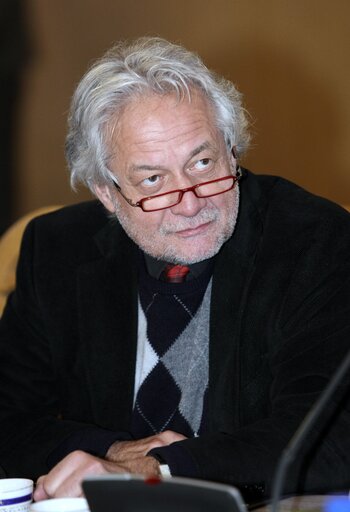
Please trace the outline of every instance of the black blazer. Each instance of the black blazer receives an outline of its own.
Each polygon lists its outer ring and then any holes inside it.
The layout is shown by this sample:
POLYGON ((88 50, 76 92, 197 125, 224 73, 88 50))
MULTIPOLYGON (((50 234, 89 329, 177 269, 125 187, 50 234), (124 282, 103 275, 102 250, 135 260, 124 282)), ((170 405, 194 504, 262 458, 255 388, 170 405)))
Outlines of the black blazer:
MULTIPOLYGON (((237 226, 233 236, 222 248, 215 261, 211 302, 209 380, 209 433, 200 438, 190 439, 156 451, 171 467, 174 451, 192 463, 191 476, 233 483, 243 488, 252 485, 269 492, 274 469, 281 451, 349 348, 350 318, 350 216, 338 206, 310 194, 281 178, 253 175, 245 170, 241 186, 241 204, 237 226)), ((31 222, 25 233, 18 270, 16 291, 10 298, 0 325, 0 463, 8 476, 37 476, 47 472, 47 457, 72 435, 79 449, 79 434, 84 432, 85 443, 91 432, 91 452, 97 431, 128 432, 132 409, 137 333, 138 249, 115 220, 110 220, 99 202, 88 202, 45 215, 31 222)), ((312 434, 289 475, 287 489, 317 491, 349 485, 350 421, 348 394, 344 383, 324 418, 312 434)), ((171 468, 174 474, 184 474, 179 464, 171 468)))

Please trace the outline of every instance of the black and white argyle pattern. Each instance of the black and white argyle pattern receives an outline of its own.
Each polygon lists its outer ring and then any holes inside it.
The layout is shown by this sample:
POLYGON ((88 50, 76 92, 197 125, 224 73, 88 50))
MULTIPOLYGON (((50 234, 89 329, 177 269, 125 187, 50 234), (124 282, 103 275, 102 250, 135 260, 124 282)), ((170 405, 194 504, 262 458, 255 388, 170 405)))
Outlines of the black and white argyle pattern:
POLYGON ((184 283, 173 285, 157 284, 156 289, 140 287, 138 342, 138 351, 135 384, 135 400, 132 421, 132 433, 137 438, 144 437, 170 429, 190 437, 198 435, 203 421, 203 411, 208 383, 209 319, 210 309, 211 281, 204 280, 200 283, 184 283))

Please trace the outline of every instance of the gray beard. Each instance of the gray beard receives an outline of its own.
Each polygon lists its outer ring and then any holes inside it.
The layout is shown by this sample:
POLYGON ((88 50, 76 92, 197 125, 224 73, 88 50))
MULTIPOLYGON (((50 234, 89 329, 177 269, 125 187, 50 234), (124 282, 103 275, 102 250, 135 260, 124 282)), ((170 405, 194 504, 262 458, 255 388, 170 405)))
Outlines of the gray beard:
MULTIPOLYGON (((190 264, 197 263, 212 257, 218 253, 222 246, 233 234, 237 220, 239 208, 239 186, 237 185, 233 190, 234 195, 232 209, 231 207, 226 225, 217 235, 213 243, 211 248, 194 257, 188 258, 184 255, 179 254, 179 250, 169 244, 161 250, 148 237, 143 235, 142 231, 134 226, 130 219, 121 208, 117 199, 113 201, 115 211, 112 217, 116 217, 126 233, 144 252, 157 259, 175 264, 190 264)), ((215 207, 208 207, 201 210, 195 217, 189 218, 182 218, 175 222, 165 222, 159 229, 159 233, 164 236, 164 241, 167 234, 170 234, 178 230, 190 229, 198 226, 203 223, 217 219, 220 215, 219 209, 215 207)))

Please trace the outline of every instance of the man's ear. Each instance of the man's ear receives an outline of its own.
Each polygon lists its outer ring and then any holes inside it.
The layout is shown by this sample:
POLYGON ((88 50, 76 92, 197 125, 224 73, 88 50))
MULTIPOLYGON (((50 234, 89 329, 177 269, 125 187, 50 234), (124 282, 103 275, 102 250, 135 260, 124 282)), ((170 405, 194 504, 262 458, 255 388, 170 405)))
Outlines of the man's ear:
POLYGON ((230 164, 232 169, 235 170, 236 170, 238 166, 238 162, 237 151, 235 146, 233 146, 231 150, 230 157, 230 164))
POLYGON ((94 191, 99 200, 100 200, 109 212, 114 213, 115 211, 114 203, 112 199, 110 187, 107 185, 94 185, 94 191))

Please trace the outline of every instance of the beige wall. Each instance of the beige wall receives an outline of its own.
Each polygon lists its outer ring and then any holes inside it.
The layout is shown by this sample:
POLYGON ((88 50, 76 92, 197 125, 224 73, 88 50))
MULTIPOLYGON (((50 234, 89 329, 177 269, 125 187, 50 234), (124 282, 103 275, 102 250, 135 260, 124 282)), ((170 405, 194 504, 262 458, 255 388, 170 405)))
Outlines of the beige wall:
POLYGON ((280 174, 319 194, 341 203, 350 203, 350 70, 349 61, 350 39, 350 2, 346 0, 206 0, 126 0, 27 0, 30 33, 33 44, 33 56, 26 73, 18 140, 17 213, 21 214, 46 204, 75 202, 89 197, 88 193, 72 194, 69 189, 63 151, 67 109, 74 86, 92 59, 96 58, 116 40, 144 35, 158 35, 177 41, 200 53, 208 65, 232 80, 244 94, 246 106, 252 117, 254 144, 244 163, 256 172, 280 174))

